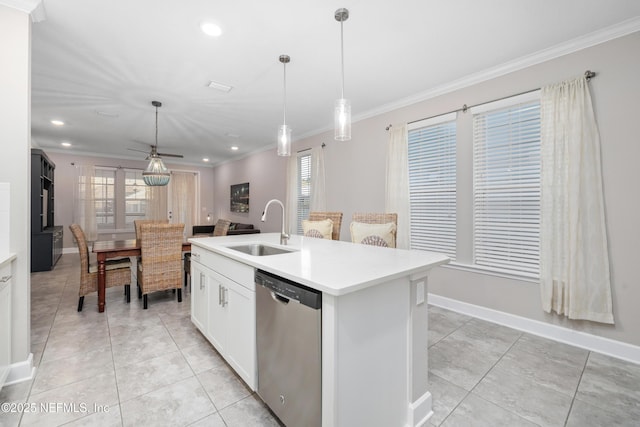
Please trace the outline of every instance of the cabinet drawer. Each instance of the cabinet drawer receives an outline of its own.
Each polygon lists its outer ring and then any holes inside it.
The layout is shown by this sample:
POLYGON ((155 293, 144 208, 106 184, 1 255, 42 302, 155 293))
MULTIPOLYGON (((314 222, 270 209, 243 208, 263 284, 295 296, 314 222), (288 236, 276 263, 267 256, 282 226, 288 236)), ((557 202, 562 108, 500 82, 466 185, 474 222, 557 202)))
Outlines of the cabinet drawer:
POLYGON ((224 256, 196 246, 192 246, 192 259, 209 268, 252 291, 255 291, 254 276, 254 268, 252 267, 224 256))

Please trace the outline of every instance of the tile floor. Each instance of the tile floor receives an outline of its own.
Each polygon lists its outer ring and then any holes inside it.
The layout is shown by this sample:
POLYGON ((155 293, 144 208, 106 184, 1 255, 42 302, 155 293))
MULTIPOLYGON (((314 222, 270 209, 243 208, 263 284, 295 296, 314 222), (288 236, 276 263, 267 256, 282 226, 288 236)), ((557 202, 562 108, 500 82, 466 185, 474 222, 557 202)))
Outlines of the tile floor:
MULTIPOLYGON (((107 312, 97 314, 95 295, 86 296, 84 312, 76 312, 79 259, 77 255, 67 254, 62 257, 53 271, 32 274, 32 350, 37 370, 34 380, 2 388, 0 402, 37 404, 38 411, 21 414, 0 412, 0 426, 219 426, 280 426, 254 393, 247 388, 190 322, 188 298, 179 304, 172 293, 158 293, 150 297, 149 309, 144 311, 136 298, 127 306, 121 287, 107 290, 107 312)), ((430 419, 430 426, 638 426, 640 418, 640 366, 541 338, 432 306, 429 321, 430 390, 433 395, 434 416, 430 419)))

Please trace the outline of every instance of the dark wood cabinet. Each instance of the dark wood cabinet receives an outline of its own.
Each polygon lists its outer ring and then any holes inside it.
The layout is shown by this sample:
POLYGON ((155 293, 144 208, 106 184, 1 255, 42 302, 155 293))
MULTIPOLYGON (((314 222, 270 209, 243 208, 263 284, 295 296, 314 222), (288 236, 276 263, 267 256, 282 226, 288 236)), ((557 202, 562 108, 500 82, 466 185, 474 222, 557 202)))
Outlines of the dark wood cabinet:
POLYGON ((31 156, 31 272, 51 270, 62 254, 62 248, 63 226, 54 226, 54 210, 55 192, 54 179, 55 165, 41 149, 31 149, 31 156))

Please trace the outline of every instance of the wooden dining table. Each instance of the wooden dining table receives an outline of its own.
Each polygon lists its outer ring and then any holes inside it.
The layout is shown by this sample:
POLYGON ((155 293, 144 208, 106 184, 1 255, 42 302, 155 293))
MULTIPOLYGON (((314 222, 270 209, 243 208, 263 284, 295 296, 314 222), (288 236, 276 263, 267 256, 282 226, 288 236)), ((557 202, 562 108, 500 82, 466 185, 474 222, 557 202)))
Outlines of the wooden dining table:
MULTIPOLYGON (((106 273, 105 264, 107 259, 121 257, 141 256, 141 243, 139 239, 129 239, 127 240, 103 241, 98 241, 94 242, 92 252, 96 253, 98 264, 98 312, 104 312, 105 306, 105 285, 106 273)), ((183 240, 182 247, 182 252, 190 252, 191 248, 191 243, 183 240)))

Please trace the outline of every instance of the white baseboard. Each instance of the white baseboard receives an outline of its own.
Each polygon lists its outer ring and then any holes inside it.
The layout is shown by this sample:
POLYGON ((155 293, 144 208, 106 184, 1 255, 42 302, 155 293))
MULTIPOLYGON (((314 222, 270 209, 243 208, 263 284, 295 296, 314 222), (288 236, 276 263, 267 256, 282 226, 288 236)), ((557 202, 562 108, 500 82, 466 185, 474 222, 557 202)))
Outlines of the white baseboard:
POLYGON ((429 304, 509 327, 539 336, 607 355, 634 363, 640 364, 640 347, 626 343, 547 323, 518 316, 440 296, 429 293, 427 299, 429 304))
POLYGON ((25 361, 12 364, 10 367, 10 371, 6 380, 5 386, 22 382, 30 380, 34 377, 36 368, 33 365, 33 355, 31 352, 25 361))
POLYGON ((79 251, 77 247, 70 247, 66 248, 63 248, 62 253, 63 254, 75 254, 79 253, 79 251))
POLYGON ((414 402, 410 403, 409 407, 408 422, 408 426, 413 427, 420 427, 427 426, 428 421, 433 414, 432 407, 432 396, 430 392, 426 392, 414 402))

